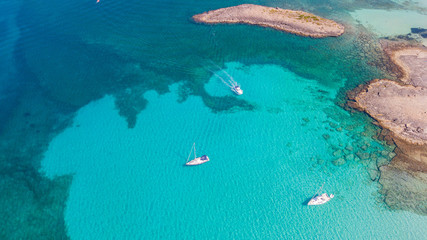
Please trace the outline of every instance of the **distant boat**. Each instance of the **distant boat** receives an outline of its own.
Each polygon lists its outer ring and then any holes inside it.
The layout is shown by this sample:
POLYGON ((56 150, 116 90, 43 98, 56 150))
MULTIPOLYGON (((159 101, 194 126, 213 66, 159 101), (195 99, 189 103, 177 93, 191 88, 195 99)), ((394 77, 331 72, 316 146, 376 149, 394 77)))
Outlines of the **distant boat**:
POLYGON ((334 196, 333 194, 328 195, 327 193, 319 194, 321 193, 323 189, 324 183, 323 184, 321 187, 314 195, 310 200, 307 205, 320 205, 325 203, 331 200, 334 196))
POLYGON ((233 85, 231 88, 232 91, 238 95, 242 95, 243 94, 243 90, 241 89, 239 85, 233 85))
POLYGON ((190 166, 199 165, 209 161, 210 160, 208 156, 206 155, 202 155, 204 156, 198 157, 196 156, 196 152, 195 143, 193 143, 193 145, 189 155, 187 159, 186 165, 190 166), (194 159, 190 161, 189 161, 191 154, 194 149, 194 159))

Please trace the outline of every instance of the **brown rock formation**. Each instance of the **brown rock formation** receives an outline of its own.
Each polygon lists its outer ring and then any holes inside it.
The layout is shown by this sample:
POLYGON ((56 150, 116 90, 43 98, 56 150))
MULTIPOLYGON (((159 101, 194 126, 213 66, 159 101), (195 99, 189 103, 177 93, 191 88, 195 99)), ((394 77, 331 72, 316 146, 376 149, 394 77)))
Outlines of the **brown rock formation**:
POLYGON ((332 36, 341 36, 344 32, 344 26, 333 21, 308 13, 301 11, 296 11, 284 9, 268 7, 250 4, 244 4, 242 5, 214 10, 193 16, 194 21, 198 22, 211 24, 224 23, 240 23, 270 27, 279 30, 292 33, 303 36, 307 36, 316 38, 320 38, 332 36))
POLYGON ((384 79, 380 80, 376 79, 363 86, 359 86, 357 90, 349 94, 349 106, 366 112, 377 121, 384 130, 380 138, 396 145, 395 153, 396 155, 388 165, 380 167, 381 175, 379 181, 383 187, 381 191, 388 206, 397 209, 411 210, 417 213, 427 215, 427 49, 410 47, 395 46, 394 48, 387 48, 386 52, 390 58, 399 68, 401 77, 399 82, 384 79))
POLYGON ((390 130, 397 136, 409 143, 422 145, 427 143, 427 88, 421 87, 415 87, 411 85, 403 85, 387 79, 371 81, 367 87, 356 96, 355 100, 358 106, 358 108, 366 112, 379 122, 381 126, 390 130))

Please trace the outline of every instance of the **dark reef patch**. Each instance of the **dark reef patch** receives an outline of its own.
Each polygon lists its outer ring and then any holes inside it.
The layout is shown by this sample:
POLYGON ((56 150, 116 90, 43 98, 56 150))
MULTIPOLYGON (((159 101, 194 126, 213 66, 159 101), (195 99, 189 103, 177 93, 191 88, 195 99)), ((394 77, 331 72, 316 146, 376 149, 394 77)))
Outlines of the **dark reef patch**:
POLYGON ((72 178, 68 176, 64 176, 49 180, 43 177, 33 168, 31 169, 2 169, 13 174, 6 174, 2 171, 0 175, 0 195, 1 193, 0 202, 0 236, 1 239, 67 239, 63 214, 65 207, 65 203, 68 197, 68 189, 71 182, 72 178))
POLYGON ((427 33, 427 29, 421 28, 417 27, 419 28, 411 28, 411 33, 421 34, 422 33, 427 33))
POLYGON ((133 89, 128 89, 116 94, 115 95, 115 104, 119 110, 120 115, 126 118, 128 124, 128 128, 132 128, 135 127, 137 119, 137 115, 145 108, 148 102, 143 96, 145 89, 131 88, 133 89))
POLYGON ((251 104, 246 102, 246 101, 230 96, 218 97, 208 96, 204 96, 203 99, 204 104, 210 108, 211 108, 213 112, 218 112, 234 110, 234 111, 245 110, 247 111, 254 110, 254 106, 251 104))
POLYGON ((382 185, 381 191, 380 191, 383 196, 383 200, 391 209, 411 211, 421 215, 427 215, 427 187, 425 183, 427 182, 427 174, 423 173, 410 173, 392 165, 381 167, 381 177, 378 182, 382 185))
POLYGON ((76 109, 51 101, 43 95, 43 91, 35 81, 36 77, 29 71, 23 59, 21 51, 15 50, 15 59, 23 64, 17 65, 19 74, 14 78, 20 85, 10 97, 17 101, 7 101, 13 104, 13 111, 9 111, 6 119, 2 123, 2 130, 0 134, 0 222, 0 239, 67 239, 63 213, 68 195, 68 190, 71 183, 71 176, 61 176, 51 180, 40 174, 39 167, 42 154, 47 148, 50 139, 65 128, 71 121, 73 113, 76 109))

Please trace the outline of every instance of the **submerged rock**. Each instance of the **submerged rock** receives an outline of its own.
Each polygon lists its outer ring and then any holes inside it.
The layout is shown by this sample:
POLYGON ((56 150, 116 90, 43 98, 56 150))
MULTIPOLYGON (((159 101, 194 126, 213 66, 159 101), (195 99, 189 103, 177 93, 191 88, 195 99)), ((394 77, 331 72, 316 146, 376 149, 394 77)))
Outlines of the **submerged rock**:
POLYGON ((369 153, 359 151, 355 154, 362 160, 368 159, 370 155, 369 154, 369 153))
POLYGON ((423 215, 427 215, 427 174, 419 172, 415 174, 411 174, 406 171, 402 170, 391 164, 391 165, 380 167, 381 175, 379 182, 382 186, 381 192, 384 198, 384 202, 392 209, 399 209, 408 210, 423 215))
POLYGON ((373 181, 377 181, 379 177, 379 171, 376 169, 369 168, 368 171, 370 178, 373 181))
POLYGON ((353 151, 354 149, 351 145, 347 145, 345 149, 349 151, 353 151))
POLYGON ((345 156, 345 158, 347 161, 351 161, 354 160, 355 157, 354 154, 349 154, 345 156))
POLYGON ((333 154, 335 157, 341 156, 342 154, 342 150, 338 149, 339 150, 334 151, 333 154))
POLYGON ((390 152, 388 156, 391 160, 393 158, 397 155, 393 152, 390 152))
POLYGON ((384 150, 382 152, 381 150, 381 155, 384 156, 388 156, 389 152, 384 150))
POLYGON ((326 134, 323 134, 322 137, 326 140, 330 139, 330 135, 326 134))
POLYGON ((344 165, 346 162, 343 158, 339 158, 333 161, 332 162, 333 165, 338 166, 344 165))
POLYGON ((377 154, 373 153, 371 153, 370 156, 371 159, 376 160, 378 158, 377 154))
POLYGON ((388 159, 387 159, 383 157, 380 157, 376 160, 377 164, 376 163, 377 167, 380 167, 388 164, 389 163, 388 159))

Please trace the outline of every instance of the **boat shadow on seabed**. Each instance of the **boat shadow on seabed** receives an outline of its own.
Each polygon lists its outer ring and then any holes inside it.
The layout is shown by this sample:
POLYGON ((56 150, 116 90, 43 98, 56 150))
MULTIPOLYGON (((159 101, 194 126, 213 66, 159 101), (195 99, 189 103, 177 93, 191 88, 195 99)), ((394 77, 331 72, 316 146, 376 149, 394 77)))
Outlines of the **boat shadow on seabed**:
POLYGON ((308 198, 302 202, 302 205, 307 206, 308 206, 309 201, 313 198, 308 198))

